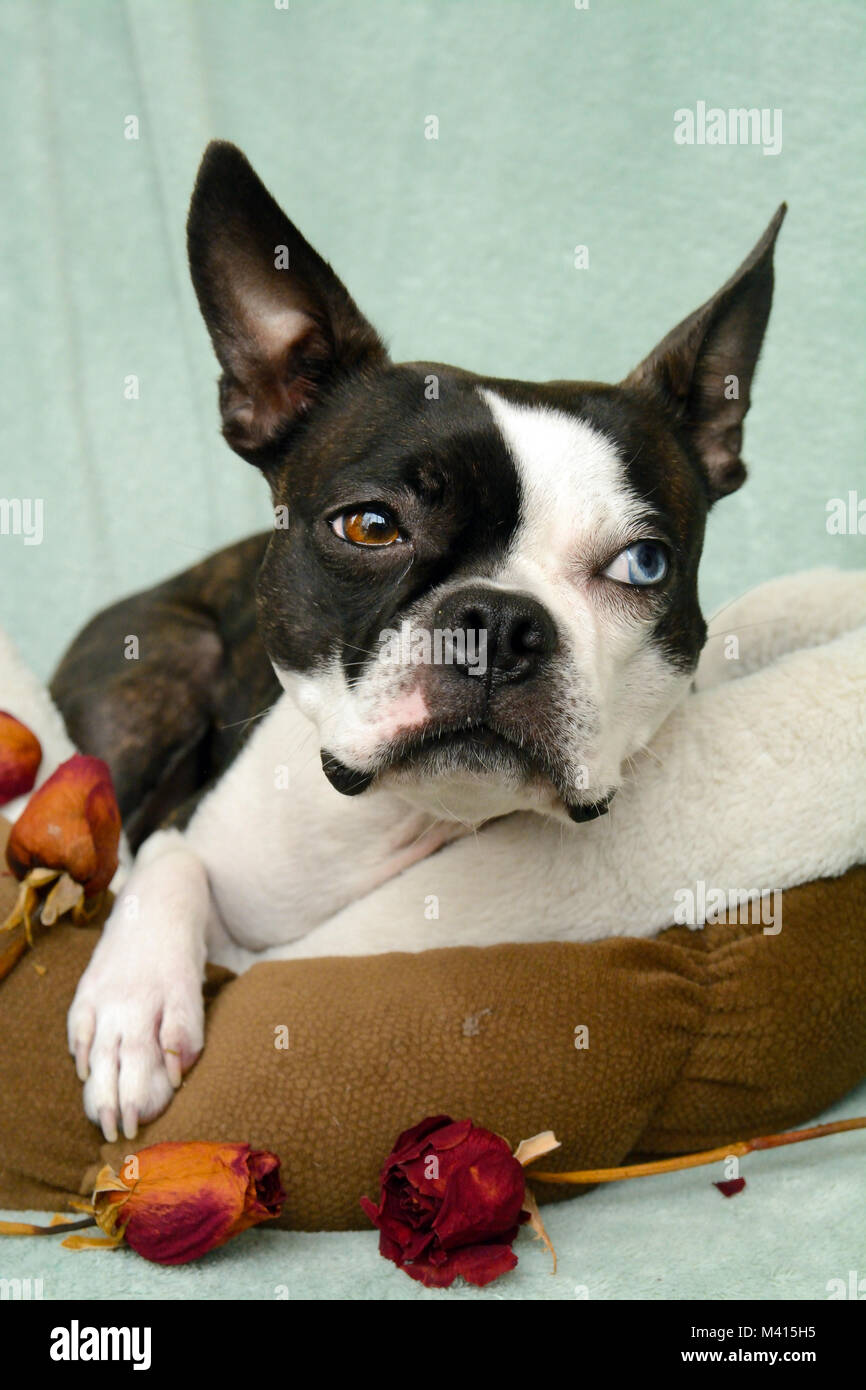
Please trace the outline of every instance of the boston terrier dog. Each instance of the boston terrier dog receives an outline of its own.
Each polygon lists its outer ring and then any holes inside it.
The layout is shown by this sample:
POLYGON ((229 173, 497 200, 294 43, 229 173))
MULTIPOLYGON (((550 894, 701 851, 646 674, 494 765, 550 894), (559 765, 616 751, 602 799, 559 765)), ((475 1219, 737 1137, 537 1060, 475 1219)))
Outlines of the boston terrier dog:
POLYGON ((289 221, 237 147, 214 142, 203 157, 188 215, 188 248, 193 284, 221 368, 219 398, 224 438, 264 474, 274 505, 274 528, 95 618, 65 657, 51 688, 77 746, 110 762, 129 835, 141 848, 70 1009, 69 1034, 89 1115, 111 1140, 162 1111, 203 1046, 202 979, 207 958, 240 970, 281 950, 448 841, 518 815, 528 896, 513 909, 531 917, 534 829, 558 821, 561 836, 580 837, 607 811, 633 760, 689 689, 707 631, 698 603, 697 572, 708 508, 743 482, 742 429, 773 293, 772 257, 784 205, 733 278, 682 323, 620 384, 501 380, 433 362, 395 363, 336 275, 289 221), (139 636, 141 660, 124 661, 124 638, 139 636))

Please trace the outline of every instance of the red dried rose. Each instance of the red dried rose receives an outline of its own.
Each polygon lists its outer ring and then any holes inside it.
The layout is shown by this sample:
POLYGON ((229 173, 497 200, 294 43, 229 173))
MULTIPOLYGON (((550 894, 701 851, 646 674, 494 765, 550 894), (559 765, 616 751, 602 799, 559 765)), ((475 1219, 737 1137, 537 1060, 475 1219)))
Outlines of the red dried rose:
POLYGON ((108 767, 101 759, 76 754, 61 765, 32 796, 12 829, 7 846, 7 861, 15 876, 23 880, 36 866, 65 872, 83 887, 85 897, 91 897, 107 888, 117 867, 121 820, 108 767))
POLYGON ((38 738, 26 725, 9 713, 0 710, 0 806, 32 790, 42 758, 42 749, 38 738))
POLYGON ((466 1120, 458 1122, 441 1115, 427 1119, 400 1135, 382 1170, 379 1206, 365 1196, 360 1202, 365 1213, 380 1233, 380 1253, 428 1287, 449 1287, 457 1275, 481 1287, 515 1267, 518 1258, 510 1247, 522 1222, 530 1218, 524 1207, 525 1183, 523 1168, 503 1138, 466 1120))
MULTIPOLYGON (((269 1151, 254 1151, 247 1143, 170 1142, 149 1146, 126 1159, 119 1175, 108 1166, 98 1175, 91 1206, 98 1225, 114 1244, 123 1241, 145 1259, 173 1266, 194 1260, 252 1226, 280 1215, 285 1196, 280 1181, 279 1157, 269 1151)), ((101 1243, 80 1237, 67 1242, 74 1248, 101 1243)))

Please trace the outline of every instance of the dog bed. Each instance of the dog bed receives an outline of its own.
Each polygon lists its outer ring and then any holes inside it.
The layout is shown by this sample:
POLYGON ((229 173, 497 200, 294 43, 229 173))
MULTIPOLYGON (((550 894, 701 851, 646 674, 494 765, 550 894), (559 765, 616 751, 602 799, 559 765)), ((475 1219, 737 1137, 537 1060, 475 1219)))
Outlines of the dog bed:
MULTIPOLYGON (((784 889, 782 931, 723 917, 696 930, 677 925, 648 940, 615 935, 588 942, 542 942, 262 963, 240 977, 209 969, 207 1047, 168 1109, 131 1141, 103 1145, 81 1109, 81 1089, 66 1051, 65 1018, 72 994, 98 937, 101 919, 86 927, 55 925, 0 986, 2 1121, 0 1125, 0 1205, 50 1209, 89 1189, 97 1167, 145 1145, 168 1139, 244 1140, 279 1153, 288 1198, 280 1224, 304 1230, 364 1227, 358 1197, 376 1191, 378 1172, 396 1134, 429 1113, 466 1115, 515 1142, 548 1127, 563 1141, 554 1166, 565 1169, 611 1166, 636 1153, 667 1154, 717 1145, 799 1123, 843 1095, 866 1073, 866 869, 850 859, 862 832, 862 800, 843 809, 855 828, 842 864, 822 818, 809 819, 816 796, 794 763, 755 770, 755 797, 767 794, 761 779, 773 776, 772 816, 806 823, 829 871, 808 881, 791 869, 785 885, 769 862, 764 880, 784 889)), ((814 718, 805 735, 820 740, 838 675, 829 654, 836 640, 812 651, 814 718)), ((837 784, 831 757, 820 795, 851 786, 850 768, 837 784)), ((15 884, 0 879, 0 915, 10 907, 15 884)), ((537 1186, 541 1200, 572 1195, 575 1189, 537 1186)), ((842 586, 856 608, 863 594, 853 579, 842 586)), ((682 881, 700 879, 702 866, 688 862, 682 881)), ((851 720, 862 719, 862 703, 848 702, 851 720)), ((748 661, 739 669, 743 683, 751 679, 748 661)), ((853 649, 865 674, 862 643, 853 649)), ((693 776, 706 775, 697 753, 693 776)))

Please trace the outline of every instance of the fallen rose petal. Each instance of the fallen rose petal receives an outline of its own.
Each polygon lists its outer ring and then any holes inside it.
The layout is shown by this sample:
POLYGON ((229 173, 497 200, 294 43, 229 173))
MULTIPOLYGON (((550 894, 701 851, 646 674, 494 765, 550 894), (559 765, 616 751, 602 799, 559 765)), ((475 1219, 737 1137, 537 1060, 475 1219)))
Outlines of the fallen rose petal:
POLYGON ((42 749, 38 738, 25 724, 8 712, 0 711, 0 806, 32 790, 42 758, 42 749))
POLYGON ((719 1181, 713 1184, 727 1199, 741 1192, 746 1187, 746 1179, 742 1177, 732 1179, 719 1181))
POLYGON ((121 821, 108 766, 100 759, 76 754, 61 765, 31 797, 9 836, 6 853, 8 865, 20 880, 38 866, 67 873, 83 887, 85 896, 91 897, 107 888, 117 867, 121 821))

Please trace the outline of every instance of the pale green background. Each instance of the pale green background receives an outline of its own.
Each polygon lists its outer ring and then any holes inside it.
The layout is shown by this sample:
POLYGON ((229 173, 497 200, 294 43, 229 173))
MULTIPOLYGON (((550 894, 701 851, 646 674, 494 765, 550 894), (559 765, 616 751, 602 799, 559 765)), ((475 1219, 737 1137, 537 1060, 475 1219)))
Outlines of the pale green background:
POLYGON ((864 401, 864 134, 862 90, 865 8, 860 0, 629 0, 576 10, 570 0, 470 3, 466 0, 292 0, 286 13, 267 0, 3 1, 2 16, 0 307, 5 333, 0 496, 45 498, 45 539, 40 548, 0 535, 1 618, 44 675, 81 622, 101 604, 184 567, 220 544, 268 523, 265 485, 220 441, 215 408, 215 365, 185 270, 184 219, 197 161, 212 135, 239 142, 309 238, 333 262, 398 357, 429 357, 500 375, 618 379, 675 321, 715 290, 748 250, 783 197, 791 210, 779 244, 777 297, 746 439, 751 481, 713 517, 701 586, 708 608, 771 574, 821 564, 863 564, 863 539, 826 534, 826 501, 862 484, 864 401), (783 151, 777 158, 754 147, 677 147, 673 141, 673 111, 697 102, 783 109, 783 151), (124 400, 124 377, 140 376, 140 401, 124 400), (589 245, 590 269, 573 269, 575 244, 589 245), (139 116, 140 140, 124 140, 123 120, 139 116), (429 114, 440 118, 439 141, 423 138, 429 114))

